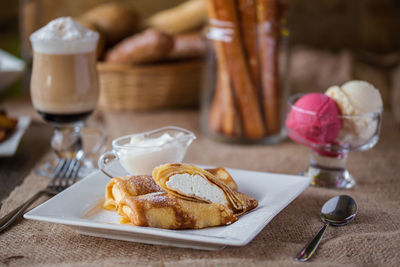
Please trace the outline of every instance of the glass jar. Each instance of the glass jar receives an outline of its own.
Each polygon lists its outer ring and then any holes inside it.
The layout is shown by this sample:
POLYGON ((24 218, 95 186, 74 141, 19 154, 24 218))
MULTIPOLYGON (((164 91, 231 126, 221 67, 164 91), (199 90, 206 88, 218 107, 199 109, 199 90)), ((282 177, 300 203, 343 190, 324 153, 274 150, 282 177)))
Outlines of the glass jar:
POLYGON ((201 122, 203 131, 208 135, 220 140, 239 143, 276 143, 282 140, 285 136, 283 124, 288 93, 288 33, 284 17, 286 7, 278 0, 242 0, 237 6, 234 1, 228 1, 208 0, 209 26, 206 32, 206 37, 208 41, 208 51, 202 100, 201 122))

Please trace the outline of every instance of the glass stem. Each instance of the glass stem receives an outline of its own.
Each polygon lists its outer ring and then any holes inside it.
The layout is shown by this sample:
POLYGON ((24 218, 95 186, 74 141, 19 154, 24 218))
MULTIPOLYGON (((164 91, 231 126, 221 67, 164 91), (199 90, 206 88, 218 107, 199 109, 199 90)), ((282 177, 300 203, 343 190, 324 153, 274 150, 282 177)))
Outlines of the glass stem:
POLYGON ((346 164, 348 155, 347 153, 334 156, 328 156, 322 155, 315 151, 312 151, 310 161, 310 165, 308 169, 304 174, 313 178, 312 185, 330 188, 336 188, 341 189, 354 187, 355 181, 346 168, 346 164))
POLYGON ((51 145, 58 158, 74 158, 78 151, 82 150, 83 146, 81 131, 83 126, 83 122, 79 122, 79 123, 63 125, 54 125, 54 133, 51 141, 51 145))

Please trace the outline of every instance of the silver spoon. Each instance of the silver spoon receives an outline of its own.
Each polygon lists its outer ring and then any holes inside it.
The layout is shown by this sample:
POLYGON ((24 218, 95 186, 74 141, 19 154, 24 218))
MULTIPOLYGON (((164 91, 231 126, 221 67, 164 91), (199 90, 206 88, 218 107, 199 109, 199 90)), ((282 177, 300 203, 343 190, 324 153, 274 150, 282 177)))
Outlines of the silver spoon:
POLYGON ((345 195, 341 195, 332 198, 327 201, 323 206, 321 210, 321 219, 325 224, 318 232, 314 237, 296 256, 295 260, 304 262, 310 259, 316 250, 326 230, 329 225, 338 226, 345 225, 352 221, 356 215, 357 210, 357 206, 353 198, 349 196, 345 195))

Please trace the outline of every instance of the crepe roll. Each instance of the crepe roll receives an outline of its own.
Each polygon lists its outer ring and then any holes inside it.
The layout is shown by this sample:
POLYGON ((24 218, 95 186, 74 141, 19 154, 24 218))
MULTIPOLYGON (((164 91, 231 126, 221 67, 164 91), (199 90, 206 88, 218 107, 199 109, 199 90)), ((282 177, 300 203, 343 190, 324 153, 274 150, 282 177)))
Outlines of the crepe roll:
POLYGON ((210 172, 192 165, 186 164, 175 163, 173 164, 167 164, 154 168, 152 176, 156 183, 167 192, 179 198, 194 201, 198 201, 206 203, 217 203, 227 206, 234 214, 239 215, 249 210, 249 207, 246 206, 246 201, 243 194, 238 193, 219 180, 210 172))
POLYGON ((217 226, 230 224, 236 221, 237 217, 228 210, 226 206, 215 203, 205 203, 186 200, 175 197, 165 192, 157 192, 144 195, 125 197, 120 203, 118 210, 120 217, 120 223, 130 223, 137 226, 144 226, 168 229, 199 229, 207 227, 217 226))
POLYGON ((131 196, 135 196, 142 195, 155 192, 159 192, 163 191, 153 180, 152 176, 148 175, 141 175, 137 176, 130 176, 116 177, 110 180, 106 187, 105 200, 103 207, 108 210, 117 210, 118 204, 124 197, 131 196))
POLYGON ((233 190, 237 191, 238 189, 238 187, 236 183, 227 170, 221 167, 216 167, 218 168, 210 169, 205 169, 208 171, 215 176, 216 176, 216 178, 233 190))
MULTIPOLYGON (((164 192, 164 190, 158 186, 150 175, 140 175, 138 176, 130 176, 116 177, 110 180, 106 188, 104 207, 105 209, 114 211, 118 209, 118 204, 124 196, 133 196, 142 195, 155 192, 164 192)), ((224 183, 232 189, 237 190, 237 185, 233 179, 230 175, 225 169, 221 167, 216 167, 218 168, 208 170, 216 176, 220 181, 224 183)))

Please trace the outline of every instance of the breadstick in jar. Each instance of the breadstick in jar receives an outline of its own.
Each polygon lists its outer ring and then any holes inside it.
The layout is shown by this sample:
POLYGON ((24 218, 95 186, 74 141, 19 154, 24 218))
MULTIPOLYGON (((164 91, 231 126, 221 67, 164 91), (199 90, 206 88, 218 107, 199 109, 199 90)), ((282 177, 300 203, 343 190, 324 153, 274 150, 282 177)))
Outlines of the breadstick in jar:
MULTIPOLYGON (((228 137, 239 137, 242 133, 242 127, 240 119, 240 114, 238 114, 235 102, 231 79, 228 68, 225 56, 223 44, 221 40, 213 40, 214 48, 217 56, 216 58, 218 67, 216 89, 210 112, 210 116, 209 121, 211 129, 221 132, 224 135, 228 137)), ((207 5, 210 18, 216 18, 215 9, 208 5, 207 5)), ((214 30, 219 31, 219 28, 214 30)))
POLYGON ((258 49, 257 36, 257 22, 256 5, 255 0, 238 0, 238 6, 240 22, 241 32, 242 37, 248 62, 250 68, 250 72, 254 86, 257 92, 257 96, 261 98, 261 93, 260 70, 258 54, 257 49, 258 49))
POLYGON ((278 60, 279 46, 280 22, 280 5, 279 0, 257 0, 258 39, 258 43, 260 59, 262 90, 262 100, 267 129, 269 134, 274 134, 279 132, 280 128, 280 101, 278 60))
POLYGON ((221 42, 215 39, 214 44, 216 52, 219 56, 217 58, 218 69, 217 72, 217 78, 215 93, 212 103, 210 111, 209 120, 210 128, 216 132, 219 132, 228 137, 235 137, 240 136, 241 132, 241 127, 239 115, 236 108, 234 101, 233 91, 228 71, 226 64, 225 56, 223 52, 223 47, 221 42))

